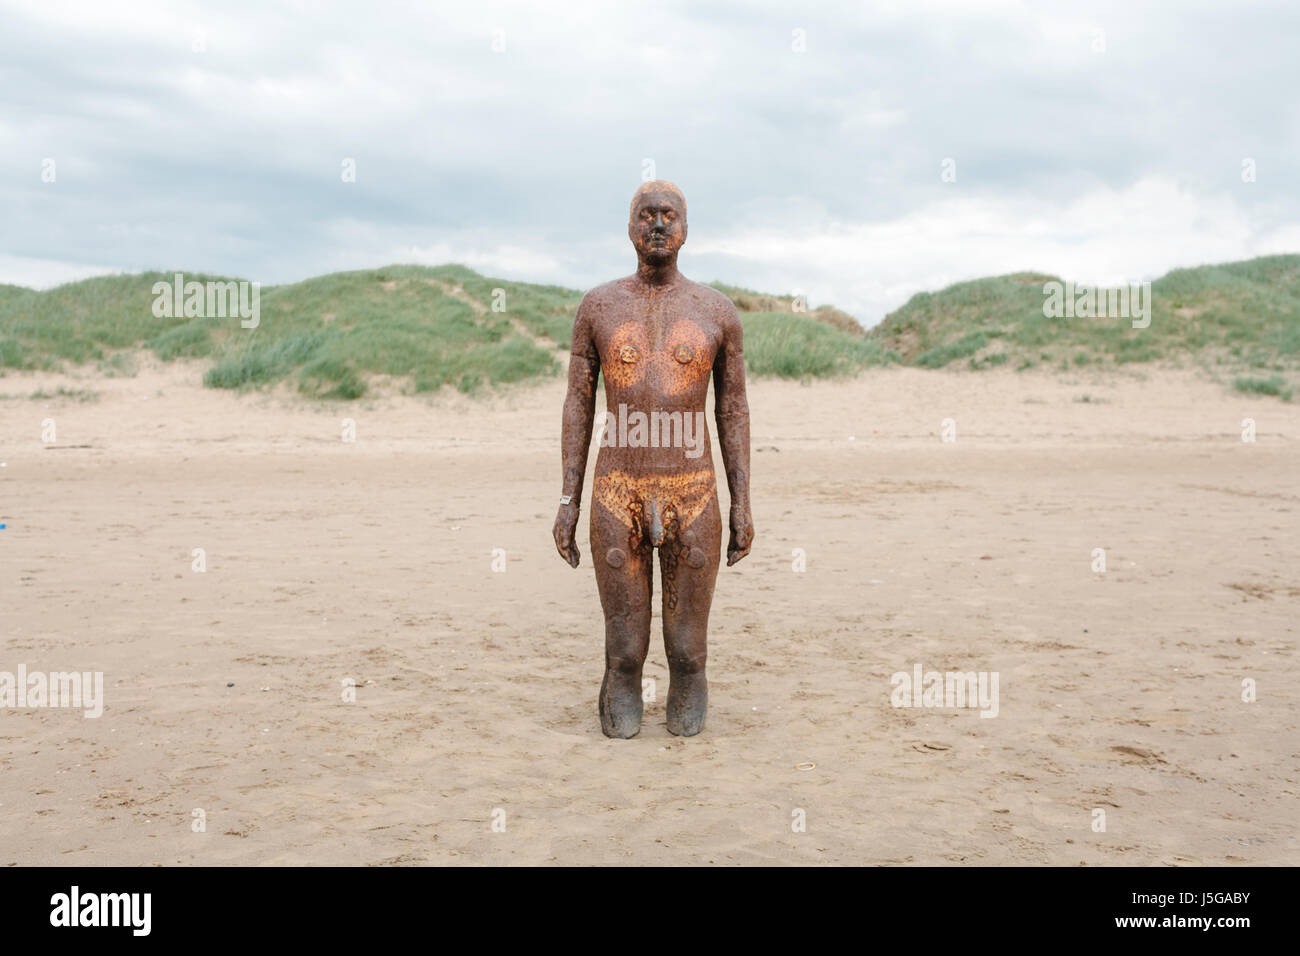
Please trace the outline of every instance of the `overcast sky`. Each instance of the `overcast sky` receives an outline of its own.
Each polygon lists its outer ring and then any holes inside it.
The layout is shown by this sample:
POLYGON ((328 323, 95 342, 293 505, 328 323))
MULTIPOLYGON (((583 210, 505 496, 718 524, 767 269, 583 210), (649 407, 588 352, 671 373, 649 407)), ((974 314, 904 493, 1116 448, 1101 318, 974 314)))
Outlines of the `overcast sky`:
POLYGON ((1034 269, 1094 283, 1155 278, 1171 268, 1300 249, 1300 3, 1269 3, 674 3, 311 2, 131 3, 0 2, 0 281, 39 287, 105 272, 162 269, 237 275, 267 284, 398 262, 461 262, 490 275, 586 288, 633 271, 635 257, 626 236, 627 205, 648 161, 687 195, 690 234, 678 264, 686 275, 838 304, 870 326, 914 293, 979 276, 1034 269), (1255 182, 1243 182, 1244 161, 1254 161, 1255 182), (343 181, 347 159, 355 162, 355 182, 343 181))

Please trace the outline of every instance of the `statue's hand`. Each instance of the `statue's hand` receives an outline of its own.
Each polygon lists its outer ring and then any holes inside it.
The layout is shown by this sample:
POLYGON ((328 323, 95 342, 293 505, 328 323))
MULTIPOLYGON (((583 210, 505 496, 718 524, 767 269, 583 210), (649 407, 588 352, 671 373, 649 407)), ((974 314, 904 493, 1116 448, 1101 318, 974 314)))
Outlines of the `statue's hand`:
POLYGON ((576 503, 571 503, 566 505, 562 504, 558 511, 553 530, 553 534, 559 554, 574 568, 579 567, 580 557, 580 552, 575 542, 574 533, 579 513, 579 509, 576 503))
POLYGON ((727 567, 732 566, 749 554, 754 537, 754 530, 751 512, 747 508, 740 511, 733 510, 730 519, 730 539, 728 547, 727 567))

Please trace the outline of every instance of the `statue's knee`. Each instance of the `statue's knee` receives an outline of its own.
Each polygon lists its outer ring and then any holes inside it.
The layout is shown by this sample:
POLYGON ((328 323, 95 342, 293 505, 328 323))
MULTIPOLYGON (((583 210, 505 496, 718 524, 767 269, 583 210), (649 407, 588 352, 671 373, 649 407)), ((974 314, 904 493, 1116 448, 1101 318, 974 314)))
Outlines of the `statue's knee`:
POLYGON ((607 657, 607 669, 611 671, 626 675, 634 675, 639 671, 642 666, 642 661, 630 656, 622 655, 612 655, 607 657))
POLYGON ((672 672, 682 674, 691 674, 700 673, 705 670, 707 655, 704 651, 697 653, 676 653, 668 655, 668 662, 672 672))

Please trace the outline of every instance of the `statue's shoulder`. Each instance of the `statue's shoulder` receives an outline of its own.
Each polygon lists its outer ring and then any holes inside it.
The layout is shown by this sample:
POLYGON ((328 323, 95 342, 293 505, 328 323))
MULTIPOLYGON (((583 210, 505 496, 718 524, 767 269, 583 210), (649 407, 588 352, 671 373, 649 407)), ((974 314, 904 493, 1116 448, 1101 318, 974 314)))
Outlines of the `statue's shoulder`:
POLYGON ((622 278, 607 282, 592 288, 584 295, 579 305, 578 311, 591 310, 600 311, 606 306, 614 303, 628 294, 628 278, 622 278))
POLYGON ((724 293, 711 286, 689 280, 691 293, 704 308, 705 313, 716 322, 720 329, 725 329, 733 323, 739 324, 739 316, 735 305, 731 298, 724 293))
POLYGON ((730 299, 723 293, 709 285, 691 280, 686 278, 685 283, 692 295, 715 306, 726 303, 730 303, 730 299))

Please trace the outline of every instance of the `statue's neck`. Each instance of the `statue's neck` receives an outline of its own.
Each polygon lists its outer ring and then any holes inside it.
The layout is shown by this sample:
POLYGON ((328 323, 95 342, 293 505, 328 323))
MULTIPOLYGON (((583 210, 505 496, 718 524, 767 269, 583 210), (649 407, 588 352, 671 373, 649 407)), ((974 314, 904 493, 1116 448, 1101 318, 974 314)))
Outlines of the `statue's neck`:
POLYGON ((675 283, 680 277, 676 263, 676 255, 670 261, 656 264, 638 261, 637 276, 643 283, 653 286, 666 286, 675 283))

